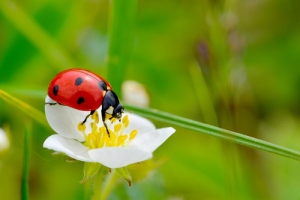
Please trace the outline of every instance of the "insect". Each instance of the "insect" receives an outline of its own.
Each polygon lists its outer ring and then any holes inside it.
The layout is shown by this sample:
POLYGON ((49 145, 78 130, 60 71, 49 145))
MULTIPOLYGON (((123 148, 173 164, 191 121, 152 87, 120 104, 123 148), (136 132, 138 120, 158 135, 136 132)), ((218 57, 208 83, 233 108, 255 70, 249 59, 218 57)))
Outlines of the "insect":
POLYGON ((51 105, 55 105, 57 104, 71 107, 78 110, 85 111, 90 111, 90 112, 83 121, 82 124, 86 122, 89 116, 91 116, 102 104, 101 114, 103 123, 107 130, 108 136, 110 136, 106 122, 106 117, 109 117, 110 120, 114 118, 121 121, 122 113, 124 112, 124 108, 115 92, 112 91, 112 87, 106 80, 94 73, 86 70, 80 69, 70 69, 59 73, 51 82, 48 89, 48 93, 49 97, 58 103, 45 103, 51 105))

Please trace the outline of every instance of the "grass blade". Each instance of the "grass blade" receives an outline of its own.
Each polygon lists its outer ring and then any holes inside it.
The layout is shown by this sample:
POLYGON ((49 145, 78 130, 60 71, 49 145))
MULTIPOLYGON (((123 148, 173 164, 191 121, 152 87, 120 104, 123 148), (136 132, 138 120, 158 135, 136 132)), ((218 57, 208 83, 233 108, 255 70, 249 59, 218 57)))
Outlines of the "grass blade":
POLYGON ((8 21, 12 23, 17 30, 18 30, 40 50, 48 59, 59 71, 64 70, 70 68, 77 68, 74 62, 68 57, 66 53, 52 37, 23 10, 19 5, 12 1, 6 0, 0 0, 0 12, 6 17, 8 21))
POLYGON ((25 128, 24 141, 24 145, 23 168, 22 184, 21 191, 21 199, 24 200, 28 200, 28 182, 29 162, 29 158, 30 142, 31 128, 29 123, 28 123, 25 128))
POLYGON ((134 111, 134 113, 151 119, 160 121, 198 132, 208 135, 223 139, 235 143, 253 148, 258 149, 280 155, 298 160, 300 160, 300 152, 287 148, 274 144, 258 139, 238 133, 213 126, 196 121, 188 119, 178 116, 174 115, 154 109, 145 108, 124 104, 124 107, 128 110, 134 111))
POLYGON ((109 46, 107 68, 108 66, 107 79, 114 87, 114 90, 120 97, 121 93, 121 85, 123 81, 127 66, 129 62, 134 42, 134 28, 137 6, 137 0, 111 0, 110 6, 109 35, 109 46))
MULTIPOLYGON (((139 107, 127 104, 123 104, 126 109, 129 110, 134 111, 134 113, 145 117, 151 119, 159 121, 164 122, 194 131, 212 136, 232 142, 253 148, 258 149, 276 154, 295 159, 300 160, 300 152, 271 143, 258 139, 238 133, 220 128, 203 123, 171 114, 154 109, 146 108, 139 107)), ((35 111, 40 114, 32 116, 33 118, 37 118, 37 116, 42 116, 42 119, 45 119, 45 116, 37 110, 35 111)), ((17 104, 16 106, 21 108, 19 109, 24 109, 20 104, 18 98, 17 101, 10 104, 17 104)), ((0 90, 0 97, 4 98, 3 97, 3 91, 0 90)), ((45 122, 48 126, 46 119, 45 122)), ((23 111, 26 112, 26 110, 23 111)))
POLYGON ((45 116, 42 112, 33 107, 18 99, 5 92, 1 90, 0 91, 0 98, 1 98, 6 102, 18 108, 24 112, 37 121, 44 125, 48 127, 49 126, 45 116))

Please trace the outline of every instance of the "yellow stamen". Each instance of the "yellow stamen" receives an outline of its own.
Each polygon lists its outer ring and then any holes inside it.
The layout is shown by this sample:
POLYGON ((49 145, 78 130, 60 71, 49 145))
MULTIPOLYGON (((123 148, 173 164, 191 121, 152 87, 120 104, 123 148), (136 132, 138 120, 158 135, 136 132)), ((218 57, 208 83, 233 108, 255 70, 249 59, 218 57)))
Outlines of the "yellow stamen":
POLYGON ((121 135, 123 136, 119 136, 117 140, 117 146, 123 145, 125 142, 125 141, 128 137, 128 135, 121 135))
POLYGON ((91 115, 92 120, 94 120, 97 125, 99 122, 99 115, 97 111, 96 111, 92 114, 94 115, 91 115))
POLYGON ((102 133, 106 132, 106 128, 104 126, 99 128, 99 132, 102 133))
POLYGON ((91 125, 92 129, 92 133, 95 134, 97 134, 98 133, 96 124, 92 122, 91 125))
POLYGON ((124 124, 125 128, 127 128, 129 124, 129 122, 128 115, 127 115, 123 118, 122 123, 124 124))
POLYGON ((103 143, 107 146, 109 146, 109 141, 110 143, 108 136, 104 136, 102 140, 103 143))
POLYGON ((95 146, 96 142, 96 138, 94 134, 90 133, 88 136, 88 138, 89 138, 91 142, 92 148, 96 148, 96 144, 95 146))
POLYGON ((84 123, 83 125, 81 121, 78 125, 78 130, 84 132, 85 132, 86 128, 86 126, 84 123))
POLYGON ((119 132, 121 129, 122 125, 123 124, 119 123, 114 126, 114 130, 115 132, 119 132))
MULTIPOLYGON (((136 129, 132 131, 129 135, 123 135, 124 130, 127 126, 128 128, 129 122, 128 115, 124 116, 122 123, 117 123, 119 124, 114 125, 114 131, 110 130, 111 124, 110 122, 108 125, 108 129, 110 137, 108 137, 107 130, 104 126, 99 128, 98 127, 99 120, 99 116, 97 112, 95 110, 95 112, 91 117, 93 121, 90 125, 91 125, 92 131, 88 135, 85 133, 86 129, 86 125, 81 122, 78 125, 78 130, 82 132, 86 141, 86 142, 83 144, 87 146, 91 149, 107 147, 125 147, 129 145, 131 141, 132 140, 136 137, 137 133, 136 129)), ((112 122, 116 120, 117 119, 113 118, 112 122)), ((108 117, 112 115, 107 114, 107 118, 108 117)))
POLYGON ((137 131, 135 128, 130 134, 129 140, 133 140, 136 136, 137 135, 137 131))
POLYGON ((116 134, 110 130, 109 129, 110 137, 110 142, 114 144, 116 140, 116 134))

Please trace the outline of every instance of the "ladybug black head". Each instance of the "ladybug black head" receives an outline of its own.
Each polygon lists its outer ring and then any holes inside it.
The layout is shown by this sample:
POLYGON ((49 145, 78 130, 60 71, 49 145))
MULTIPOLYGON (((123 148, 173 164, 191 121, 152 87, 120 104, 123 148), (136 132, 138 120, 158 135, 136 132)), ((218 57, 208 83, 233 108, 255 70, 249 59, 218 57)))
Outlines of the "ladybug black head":
POLYGON ((118 118, 116 119, 120 120, 122 116, 123 111, 124 113, 124 108, 122 104, 120 102, 117 107, 114 108, 112 116, 115 118, 118 118))

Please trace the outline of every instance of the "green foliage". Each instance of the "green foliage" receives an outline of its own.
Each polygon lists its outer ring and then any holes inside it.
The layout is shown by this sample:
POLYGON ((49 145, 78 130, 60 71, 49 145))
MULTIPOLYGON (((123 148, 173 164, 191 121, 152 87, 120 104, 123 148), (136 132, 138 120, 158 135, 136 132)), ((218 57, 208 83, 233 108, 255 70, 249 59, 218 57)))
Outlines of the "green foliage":
POLYGON ((86 162, 84 164, 84 177, 82 181, 80 182, 82 183, 88 180, 89 179, 94 177, 98 172, 102 165, 100 163, 86 162))
POLYGON ((121 178, 128 182, 130 188, 131 186, 132 178, 128 171, 126 167, 121 167, 123 168, 117 168, 116 171, 120 176, 121 178))
MULTIPOLYGON (((43 149, 42 144, 48 136, 55 133, 49 128, 44 115, 44 99, 49 82, 61 70, 74 67, 84 68, 95 72, 109 80, 116 91, 120 94, 122 80, 135 80, 146 87, 150 97, 150 107, 162 111, 155 111, 126 104, 126 109, 153 119, 157 127, 176 126, 176 133, 154 153, 154 161, 165 156, 169 158, 160 168, 129 188, 127 183, 121 182, 115 186, 108 181, 103 184, 103 199, 276 199, 299 199, 300 195, 298 188, 300 178, 298 171, 300 163, 295 160, 255 150, 257 148, 297 158, 299 153, 271 144, 276 144, 299 151, 299 78, 300 74, 299 65, 299 2, 263 1, 216 1, 200 0, 176 1, 172 0, 152 1, 148 0, 132 1, 83 1, 15 1, 1 0, 0 5, 0 127, 7 123, 11 128, 11 148, 5 157, 0 159, 0 177, 5 181, 0 182, 0 199, 20 199, 20 178, 23 171, 23 159, 24 151, 22 139, 25 126, 23 122, 30 116, 34 119, 32 130, 33 139, 28 177, 29 199, 84 199, 84 184, 78 184, 82 177, 82 162, 66 163, 50 154, 48 150, 43 149), (227 142, 225 139, 247 145, 255 148, 247 148, 227 142), (209 134, 223 139, 210 137, 197 132, 209 134), (111 58, 117 56, 116 60, 108 59, 106 64, 106 57, 111 58), (213 125, 221 128, 214 128, 205 124, 213 125)), ((113 172, 107 175, 112 182, 118 179, 118 174, 113 172)))
POLYGON ((135 25, 137 4, 137 0, 126 0, 128 1, 120 0, 111 0, 110 3, 110 9, 109 32, 109 43, 108 60, 107 64, 108 70, 107 80, 114 86, 114 90, 120 97, 121 93, 121 85, 128 70, 126 70, 130 60, 134 44, 135 32, 135 25))

